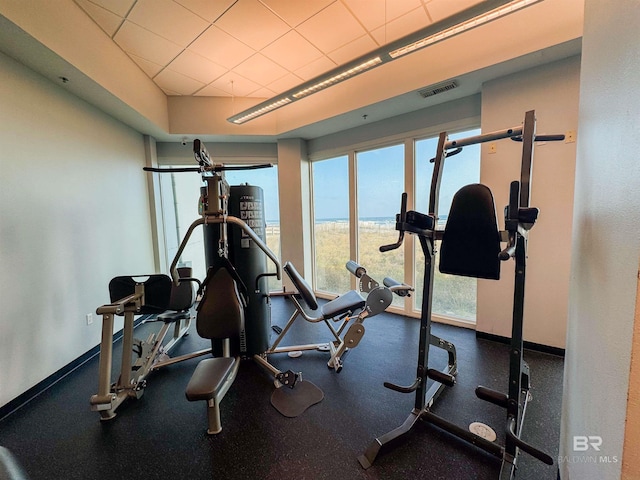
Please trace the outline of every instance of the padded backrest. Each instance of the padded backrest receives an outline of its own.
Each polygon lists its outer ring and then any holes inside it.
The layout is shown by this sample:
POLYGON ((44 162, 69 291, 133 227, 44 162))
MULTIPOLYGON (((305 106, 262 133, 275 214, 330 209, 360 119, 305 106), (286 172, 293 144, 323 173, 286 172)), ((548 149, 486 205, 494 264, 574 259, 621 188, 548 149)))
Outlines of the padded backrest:
MULTIPOLYGON (((175 311, 183 311, 188 309, 192 306, 195 299, 195 293, 193 283, 192 281, 181 281, 177 286, 172 283, 170 298, 168 309, 175 311)), ((178 275, 180 279, 192 277, 192 267, 181 267, 177 269, 178 275)))
POLYGON ((454 196, 444 232, 440 252, 440 271, 444 273, 478 278, 499 279, 500 275, 500 261, 498 255, 500 251, 500 236, 498 231, 495 206, 492 194, 489 188, 481 184, 471 184, 460 189, 454 196))
POLYGON ((317 310, 318 306, 317 299, 311 288, 306 281, 297 271, 291 262, 287 262, 283 268, 293 283, 307 305, 313 310, 317 310))
POLYGON ((123 298, 135 293, 135 285, 141 283, 144 285, 144 304, 139 313, 142 314, 155 314, 164 312, 169 308, 172 286, 172 281, 167 275, 159 274, 153 274, 146 276, 121 276, 113 278, 109 284, 110 301, 114 303, 123 298))
POLYGON ((227 268, 221 267, 215 269, 211 267, 203 283, 204 295, 197 307, 196 328, 199 335, 204 338, 211 339, 222 339, 229 338, 239 335, 244 327, 244 311, 236 283, 227 268))

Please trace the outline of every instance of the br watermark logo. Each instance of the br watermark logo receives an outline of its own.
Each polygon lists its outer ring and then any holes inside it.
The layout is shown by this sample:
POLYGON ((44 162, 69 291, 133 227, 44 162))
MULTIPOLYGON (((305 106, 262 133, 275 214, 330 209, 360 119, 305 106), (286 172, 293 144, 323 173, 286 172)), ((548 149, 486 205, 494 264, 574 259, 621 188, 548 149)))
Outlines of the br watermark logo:
POLYGON ((618 463, 619 459, 617 455, 605 455, 602 450, 603 440, 601 436, 588 435, 590 436, 577 435, 573 437, 572 448, 574 455, 558 456, 558 463, 573 463, 596 464, 611 464, 618 463))

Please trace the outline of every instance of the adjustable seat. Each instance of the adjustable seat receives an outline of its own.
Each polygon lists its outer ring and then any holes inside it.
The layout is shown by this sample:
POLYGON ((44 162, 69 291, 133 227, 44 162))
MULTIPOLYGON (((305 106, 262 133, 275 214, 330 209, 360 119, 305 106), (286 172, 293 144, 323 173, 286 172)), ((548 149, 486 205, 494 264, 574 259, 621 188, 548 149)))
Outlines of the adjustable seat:
POLYGON ((208 434, 217 434, 222 430, 220 416, 220 403, 234 381, 237 374, 240 362, 239 357, 231 357, 228 339, 238 337, 244 328, 244 311, 236 283, 228 269, 223 266, 215 270, 211 268, 203 284, 204 294, 197 308, 196 327, 198 333, 201 337, 213 340, 224 340, 224 356, 202 360, 196 368, 186 388, 186 398, 190 401, 199 401, 203 400, 207 402, 208 434))
MULTIPOLYGON (((313 317, 307 314, 300 304, 294 299, 298 311, 307 321, 314 322, 325 320, 339 320, 341 316, 352 313, 365 307, 366 301, 357 291, 352 290, 328 302, 320 307, 320 317, 313 317)), ((299 274, 291 262, 287 262, 283 268, 293 283, 303 300, 310 309, 314 311, 318 310, 319 306, 315 294, 304 278, 299 274)))

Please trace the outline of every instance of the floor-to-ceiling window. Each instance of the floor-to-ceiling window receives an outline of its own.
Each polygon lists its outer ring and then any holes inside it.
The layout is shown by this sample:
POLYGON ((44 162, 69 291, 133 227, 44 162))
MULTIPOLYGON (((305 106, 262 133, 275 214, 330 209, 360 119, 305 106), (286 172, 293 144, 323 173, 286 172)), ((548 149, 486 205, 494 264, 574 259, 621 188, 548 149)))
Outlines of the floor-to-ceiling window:
MULTIPOLYGON (((396 243, 398 236, 395 226, 395 216, 399 209, 401 196, 406 190, 413 202, 412 209, 425 213, 428 209, 429 191, 433 166, 430 160, 436 154, 437 134, 423 138, 409 139, 378 147, 351 151, 342 156, 314 161, 312 165, 315 251, 315 288, 320 291, 339 294, 349 289, 349 275, 344 267, 345 261, 355 259, 364 266, 372 277, 381 282, 386 275, 410 283, 417 289, 412 298, 406 302, 397 296, 393 304, 407 314, 416 314, 421 308, 424 267, 424 258, 418 242, 407 239, 403 247, 384 253, 379 252, 380 245, 396 243), (357 212, 357 222, 349 222, 349 198, 355 198, 355 206, 351 210, 357 212), (335 233, 337 216, 341 216, 340 235, 335 233), (353 162, 353 168, 349 168, 349 161, 353 162), (333 219, 333 226, 326 225, 333 219)), ((434 287, 433 313, 466 321, 475 321, 476 293, 476 279, 444 275, 437 272, 434 287)), ((465 148, 460 154, 446 160, 443 174, 438 215, 440 228, 444 227, 453 196, 461 186, 479 182, 480 166, 480 150, 478 145, 465 148)), ((448 136, 453 139, 479 134, 478 129, 468 129, 448 136)))
POLYGON ((345 266, 350 257, 349 214, 349 189, 348 156, 342 156, 319 162, 313 166, 313 203, 314 225, 314 252, 315 288, 319 291, 331 293, 348 291, 350 287, 350 278, 345 266))
MULTIPOLYGON (((395 216, 398 210, 399 200, 404 190, 404 144, 356 152, 357 178, 357 210, 358 214, 357 243, 357 261, 366 268, 369 275, 381 283, 385 277, 391 277, 399 281, 404 280, 404 257, 402 248, 383 253, 378 249, 381 245, 394 243, 397 239, 397 233, 395 229, 395 216)), ((402 297, 394 296, 394 304, 403 305, 402 297)))

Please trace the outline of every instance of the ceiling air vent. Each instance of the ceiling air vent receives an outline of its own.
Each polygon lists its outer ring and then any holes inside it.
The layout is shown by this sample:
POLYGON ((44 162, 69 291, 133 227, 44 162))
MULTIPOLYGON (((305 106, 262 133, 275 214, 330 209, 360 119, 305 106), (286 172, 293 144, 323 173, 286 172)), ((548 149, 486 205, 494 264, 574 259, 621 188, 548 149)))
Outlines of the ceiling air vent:
POLYGON ((455 80, 444 82, 437 84, 433 85, 420 90, 418 92, 423 98, 427 98, 453 89, 458 86, 455 80))

